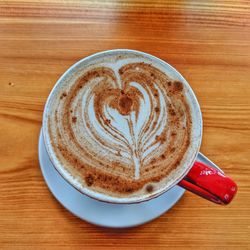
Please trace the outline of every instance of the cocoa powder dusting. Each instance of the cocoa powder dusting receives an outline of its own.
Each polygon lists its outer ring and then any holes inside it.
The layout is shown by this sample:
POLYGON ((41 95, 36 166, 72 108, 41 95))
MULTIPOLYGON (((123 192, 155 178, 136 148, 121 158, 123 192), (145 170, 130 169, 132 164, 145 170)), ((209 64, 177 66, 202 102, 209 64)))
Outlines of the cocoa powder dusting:
MULTIPOLYGON (((68 120, 68 123, 64 122, 67 132, 71 133, 69 137, 75 144, 78 151, 83 153, 83 157, 88 156, 90 160, 96 161, 96 164, 89 163, 87 160, 82 162, 76 159, 73 151, 69 152, 66 145, 60 140, 61 145, 53 145, 56 149, 57 153, 62 155, 63 159, 80 172, 81 176, 87 186, 94 190, 106 193, 117 194, 126 197, 130 194, 142 189, 148 193, 152 193, 156 187, 146 183, 158 182, 168 175, 174 169, 178 166, 190 143, 190 134, 185 130, 190 130, 191 119, 186 106, 184 112, 187 123, 186 127, 179 126, 180 120, 180 116, 183 116, 183 112, 179 112, 173 104, 167 111, 170 115, 169 119, 170 128, 163 130, 162 134, 155 136, 155 141, 163 144, 166 140, 170 139, 170 146, 166 146, 166 150, 161 152, 141 168, 139 179, 134 179, 134 165, 129 166, 120 161, 114 162, 122 156, 121 151, 114 147, 114 159, 110 159, 107 163, 104 158, 99 159, 97 155, 93 154, 89 157, 83 146, 78 144, 74 137, 72 128, 82 122, 80 118, 77 122, 77 117, 68 112, 77 114, 76 110, 73 105, 76 95, 84 91, 86 83, 96 78, 105 79, 93 90, 95 95, 94 104, 94 111, 99 122, 106 129, 110 129, 111 120, 104 117, 104 106, 106 105, 117 110, 123 115, 128 115, 133 111, 140 112, 140 101, 143 96, 135 87, 130 86, 130 82, 136 82, 146 86, 152 89, 151 96, 155 100, 152 105, 153 111, 160 112, 161 108, 159 101, 159 95, 154 85, 156 83, 164 87, 168 97, 174 102, 176 98, 185 103, 185 98, 181 93, 183 90, 183 84, 178 81, 169 81, 169 78, 159 70, 148 64, 144 63, 133 63, 123 66, 119 71, 123 89, 117 88, 113 85, 105 82, 117 82, 115 74, 111 69, 102 67, 94 69, 84 74, 78 81, 72 90, 61 93, 60 100, 67 96, 64 107, 74 108, 69 110, 62 120, 68 120), (180 137, 178 133, 183 129, 184 131, 180 132, 184 135, 183 143, 176 147, 175 143, 180 137), (179 160, 165 164, 161 164, 161 162, 167 163, 168 157, 175 158, 175 155, 179 155, 179 160), (171 132, 172 128, 172 124, 176 130, 171 132), (173 154, 176 150, 176 154, 169 156, 169 152, 173 154), (73 126, 70 121, 77 124, 73 126), (147 73, 136 73, 138 71, 147 73)), ((159 123, 152 119, 152 123, 146 126, 153 126, 156 130, 159 123)), ((105 146, 106 141, 98 141, 105 146)), ((113 138, 120 138, 120 135, 113 138)), ((159 117, 159 114, 153 114, 159 117)))
POLYGON ((160 142, 163 143, 166 141, 165 135, 161 134, 162 135, 157 135, 155 138, 155 140, 160 142))
POLYGON ((124 115, 128 115, 131 111, 133 102, 132 99, 127 96, 122 96, 119 100, 119 109, 120 113, 124 115))
POLYGON ((76 123, 77 119, 77 117, 73 116, 72 118, 72 122, 75 123, 76 123))
POLYGON ((182 83, 179 81, 175 81, 173 82, 174 90, 174 91, 179 92, 181 92, 183 89, 183 83, 182 83))
POLYGON ((163 153, 161 156, 162 159, 166 159, 166 157, 163 153))
POLYGON ((171 136, 173 137, 177 136, 177 133, 175 132, 171 132, 171 136))
POLYGON ((92 175, 88 175, 85 177, 85 181, 87 185, 88 186, 92 186, 94 182, 94 179, 92 175))
POLYGON ((176 149, 174 147, 170 149, 170 151, 171 153, 175 152, 176 149))
POLYGON ((154 188, 153 189, 153 185, 150 184, 146 186, 146 190, 148 193, 152 193, 154 188))

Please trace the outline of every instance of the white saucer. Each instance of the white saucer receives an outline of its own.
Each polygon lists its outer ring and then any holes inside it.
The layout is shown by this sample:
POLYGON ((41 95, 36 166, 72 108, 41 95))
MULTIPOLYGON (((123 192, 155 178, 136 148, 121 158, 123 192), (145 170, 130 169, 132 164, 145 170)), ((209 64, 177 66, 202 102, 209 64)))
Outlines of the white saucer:
POLYGON ((184 193, 186 191, 178 186, 173 187, 172 189, 158 197, 148 201, 136 204, 111 204, 98 201, 84 195, 79 192, 63 179, 53 166, 46 151, 43 139, 42 133, 41 131, 39 139, 39 160, 43 176, 50 190, 54 196, 65 208, 78 217, 90 223, 101 226, 116 228, 123 228, 137 226, 150 221, 158 217, 167 211, 173 206, 174 206, 184 193))

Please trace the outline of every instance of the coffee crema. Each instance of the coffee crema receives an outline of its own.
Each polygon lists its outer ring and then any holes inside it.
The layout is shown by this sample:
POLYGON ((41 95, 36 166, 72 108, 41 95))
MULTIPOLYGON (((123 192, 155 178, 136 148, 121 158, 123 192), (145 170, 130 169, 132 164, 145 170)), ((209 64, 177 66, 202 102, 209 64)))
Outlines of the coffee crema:
POLYGON ((103 58, 87 64, 81 70, 80 74, 73 81, 69 79, 67 83, 63 84, 50 101, 50 111, 47 117, 46 124, 51 147, 58 161, 64 169, 84 187, 95 192, 114 197, 131 197, 156 192, 161 186, 157 185, 180 166, 190 145, 192 126, 192 118, 189 105, 185 93, 185 87, 182 82, 172 79, 152 62, 145 61, 143 57, 126 54, 120 54, 107 59, 103 58))

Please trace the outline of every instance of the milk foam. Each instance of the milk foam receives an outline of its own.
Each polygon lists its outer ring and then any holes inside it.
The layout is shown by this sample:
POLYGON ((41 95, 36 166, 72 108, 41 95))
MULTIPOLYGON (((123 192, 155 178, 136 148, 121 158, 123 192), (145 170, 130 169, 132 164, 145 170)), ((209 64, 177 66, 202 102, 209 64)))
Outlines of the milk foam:
POLYGON ((184 95, 190 108, 191 124, 196 119, 199 123, 193 126, 187 123, 187 108, 183 103, 183 96, 173 99, 169 94, 165 85, 156 80, 152 80, 150 86, 136 81, 127 82, 125 87, 120 71, 128 65, 138 65, 134 68, 128 69, 132 72, 146 72, 143 67, 154 67, 164 72, 166 65, 151 58, 136 52, 129 53, 115 53, 107 58, 100 56, 88 61, 83 61, 71 69, 71 72, 62 77, 53 91, 46 105, 46 109, 51 112, 45 112, 43 125, 48 151, 56 167, 63 170, 66 179, 74 179, 74 185, 86 193, 100 199, 119 202, 128 202, 146 198, 162 191, 164 187, 169 186, 187 171, 189 162, 194 160, 200 143, 201 135, 201 120, 199 106, 189 105, 196 100, 192 92, 186 84, 184 79, 175 72, 172 68, 166 77, 173 84, 174 79, 184 82, 184 95), (90 171, 91 181, 98 182, 98 170, 116 179, 120 176, 129 183, 145 183, 141 187, 130 193, 126 192, 121 194, 114 191, 108 191, 102 186, 88 186, 82 177, 85 171, 90 171), (111 102, 121 95, 117 92, 125 90, 136 93, 135 97, 138 108, 123 115, 111 102), (101 73, 85 82, 75 93, 74 86, 81 85, 78 81, 81 76, 98 68, 104 68, 110 70, 112 77, 109 76, 109 71, 103 75, 101 73), (178 119, 178 125, 185 129, 176 128, 169 111, 170 108, 175 108, 174 112, 184 113, 178 119), (97 88, 101 85, 111 89, 112 94, 102 101, 102 93, 106 91, 103 87, 99 93, 97 88), (154 192, 150 194, 145 193, 144 187, 150 183, 154 184, 154 192), (101 98, 102 104, 100 113, 96 113, 97 107, 96 92, 101 98), (166 166, 171 165, 176 157, 178 164, 167 173, 166 166), (189 140, 192 145, 183 151, 181 143, 189 140), (157 179, 157 173, 164 170, 167 175, 157 179), (170 136, 178 130, 175 140, 170 136), (189 125, 190 139, 185 128, 189 125), (173 150, 172 144, 180 147, 173 150), (182 159, 177 157, 183 152, 182 159), (171 154, 164 154, 172 150, 171 154), (66 93, 65 98, 61 93, 66 93), (73 122, 75 116, 77 122, 73 122), (196 142, 192 139, 196 136, 196 142), (96 169, 92 172, 89 169, 96 169))

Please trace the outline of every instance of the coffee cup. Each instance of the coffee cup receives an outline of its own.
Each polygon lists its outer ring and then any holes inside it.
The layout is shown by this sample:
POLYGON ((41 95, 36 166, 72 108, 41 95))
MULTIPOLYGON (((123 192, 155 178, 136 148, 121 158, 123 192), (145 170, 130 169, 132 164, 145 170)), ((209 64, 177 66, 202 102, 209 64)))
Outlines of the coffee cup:
POLYGON ((148 54, 132 50, 120 49, 101 52, 82 59, 67 70, 58 81, 52 90, 46 103, 43 118, 43 134, 46 149, 53 165, 63 178, 80 192, 95 199, 106 202, 130 204, 149 200, 166 192, 174 186, 178 185, 206 199, 218 204, 226 204, 230 203, 237 191, 237 184, 220 170, 196 161, 200 148, 202 137, 202 116, 199 104, 195 95, 185 78, 175 69, 163 60, 148 54))

